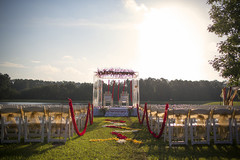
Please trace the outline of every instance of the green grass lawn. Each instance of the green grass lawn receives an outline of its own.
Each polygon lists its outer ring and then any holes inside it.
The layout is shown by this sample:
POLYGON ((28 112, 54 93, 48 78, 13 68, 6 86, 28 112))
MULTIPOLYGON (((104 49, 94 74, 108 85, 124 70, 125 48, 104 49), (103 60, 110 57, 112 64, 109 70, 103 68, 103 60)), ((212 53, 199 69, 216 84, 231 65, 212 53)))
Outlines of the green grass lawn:
POLYGON ((164 143, 163 138, 159 139, 156 139, 148 132, 147 127, 139 124, 137 117, 123 117, 109 118, 111 119, 126 120, 128 127, 142 129, 141 131, 134 133, 121 133, 129 138, 143 141, 142 145, 127 141, 125 144, 119 144, 115 141, 93 142, 88 141, 91 139, 104 139, 117 137, 109 133, 115 130, 114 128, 103 128, 102 125, 106 124, 104 121, 107 117, 95 117, 93 125, 87 127, 87 131, 84 136, 80 137, 75 135, 72 139, 67 141, 66 144, 52 143, 31 143, 9 144, 0 145, 0 159, 39 159, 57 159, 55 160, 64 159, 87 159, 85 160, 94 159, 123 159, 121 160, 130 159, 144 160, 147 159, 240 159, 240 145, 232 144, 234 145, 213 145, 212 142, 210 146, 206 145, 197 145, 193 146, 189 144, 188 146, 175 146, 170 148, 167 142, 164 143))

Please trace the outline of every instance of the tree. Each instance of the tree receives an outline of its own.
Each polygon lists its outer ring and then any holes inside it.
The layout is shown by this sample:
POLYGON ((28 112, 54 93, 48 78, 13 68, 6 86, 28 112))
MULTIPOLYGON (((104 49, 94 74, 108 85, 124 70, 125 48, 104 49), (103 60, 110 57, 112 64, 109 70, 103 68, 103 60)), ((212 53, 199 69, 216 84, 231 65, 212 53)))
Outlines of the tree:
POLYGON ((10 94, 10 88, 11 84, 9 75, 0 73, 0 99, 4 99, 9 98, 10 94))
POLYGON ((239 86, 240 84, 240 31, 239 33, 240 27, 240 0, 208 0, 207 4, 211 5, 211 9, 209 13, 213 23, 208 28, 208 32, 213 32, 220 37, 223 37, 225 40, 218 43, 218 50, 220 55, 215 57, 215 59, 211 60, 209 64, 212 64, 213 68, 219 72, 222 77, 228 79, 230 85, 234 85, 239 86))

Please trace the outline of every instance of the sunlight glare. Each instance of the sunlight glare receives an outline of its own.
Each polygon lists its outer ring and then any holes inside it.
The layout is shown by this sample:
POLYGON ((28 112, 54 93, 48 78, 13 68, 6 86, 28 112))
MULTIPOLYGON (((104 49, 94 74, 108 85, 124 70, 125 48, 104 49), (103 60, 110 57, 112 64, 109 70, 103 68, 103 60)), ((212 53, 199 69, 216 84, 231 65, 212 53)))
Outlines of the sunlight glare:
POLYGON ((198 79, 200 72, 199 66, 201 62, 202 46, 201 33, 196 33, 198 32, 196 29, 198 24, 194 24, 194 19, 187 13, 185 9, 173 7, 164 7, 166 8, 155 9, 151 9, 151 11, 145 14, 144 21, 138 26, 139 34, 139 40, 140 66, 142 72, 150 77, 154 77, 159 78, 163 77, 169 79, 198 79), (192 72, 191 77, 189 77, 189 72, 192 72))

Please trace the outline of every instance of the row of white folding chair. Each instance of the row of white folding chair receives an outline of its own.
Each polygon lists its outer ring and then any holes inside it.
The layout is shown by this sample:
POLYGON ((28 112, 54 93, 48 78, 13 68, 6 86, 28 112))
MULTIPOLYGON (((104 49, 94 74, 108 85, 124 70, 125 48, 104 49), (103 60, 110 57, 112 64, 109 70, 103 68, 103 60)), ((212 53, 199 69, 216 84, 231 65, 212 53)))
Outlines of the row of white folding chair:
MULTIPOLYGON (((1 108, 1 143, 19 143, 22 135, 24 135, 24 142, 43 142, 46 134, 47 136, 47 142, 66 142, 66 139, 73 135, 73 128, 69 114, 68 106, 57 105, 45 106, 47 107, 41 106, 5 106, 1 108), (15 140, 12 139, 16 136, 15 140), (9 129, 14 128, 11 130, 9 129)), ((75 119, 83 125, 85 119, 83 118, 86 114, 83 109, 81 114, 75 119)), ((84 107, 79 106, 80 109, 84 107)), ((81 125, 80 129, 83 126, 81 125)))
MULTIPOLYGON (((188 127, 190 127, 190 132, 191 140, 192 144, 210 144, 210 129, 211 125, 213 129, 214 137, 213 135, 215 145, 216 144, 222 144, 220 143, 228 144, 232 144, 232 118, 231 118, 233 110, 225 109, 215 109, 213 110, 213 114, 214 116, 212 120, 213 121, 211 124, 210 119, 210 109, 205 109, 208 108, 203 106, 201 107, 197 107, 200 109, 192 109, 191 108, 190 113, 188 109, 176 109, 172 111, 176 112, 173 114, 171 112, 171 108, 168 114, 168 118, 165 130, 164 140, 166 140, 167 139, 166 134, 168 134, 168 137, 170 145, 179 144, 187 144, 188 142, 188 127), (228 129, 227 134, 227 135, 224 140, 222 140, 220 131, 223 130, 224 126, 223 127, 222 122, 218 123, 219 116, 221 118, 222 113, 219 112, 226 112, 223 114, 227 114, 231 117, 226 120, 230 123, 228 123, 224 130, 228 129), (184 135, 182 132, 182 137, 180 141, 175 138, 174 137, 174 133, 178 135, 178 138, 181 137, 178 133, 178 129, 184 131, 184 135), (206 132, 204 133, 200 133, 205 135, 204 136, 200 135, 199 129, 201 128, 206 132), (177 115, 177 117, 172 117, 171 118, 171 113, 173 115, 172 116, 177 115), (184 114, 184 118, 179 119, 180 115, 182 117, 184 114), (208 117, 202 118, 200 117, 204 115, 208 117), (188 118, 188 114, 190 114, 189 116, 191 116, 189 120, 188 118), (175 127, 177 131, 173 131, 175 127), (181 122, 175 122, 180 120, 181 119, 181 122), (182 112, 183 113, 178 113, 178 112, 182 112)), ((236 135, 239 135, 239 120, 238 123, 235 119, 235 132, 237 143, 239 143, 239 137, 236 135)), ((158 117, 162 117, 161 116, 157 116, 154 123, 154 118, 150 119, 151 124, 157 124, 156 131, 160 130, 159 129, 159 122, 160 122, 158 117)), ((153 114, 149 114, 150 117, 155 117, 152 115, 156 114, 156 110, 152 109, 153 114)), ((158 114, 164 112, 163 107, 163 106, 159 109, 163 111, 158 112, 158 114)), ((149 125, 152 127, 155 125, 149 125)), ((154 130, 154 128, 151 129, 154 130)))

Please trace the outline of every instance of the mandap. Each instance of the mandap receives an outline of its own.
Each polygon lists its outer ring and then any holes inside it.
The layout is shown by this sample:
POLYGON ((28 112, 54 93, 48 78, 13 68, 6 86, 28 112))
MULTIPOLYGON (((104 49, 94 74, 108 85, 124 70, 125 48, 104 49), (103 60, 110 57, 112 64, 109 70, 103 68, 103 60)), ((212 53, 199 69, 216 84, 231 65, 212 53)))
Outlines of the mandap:
POLYGON ((136 107, 139 102, 140 102, 139 83, 138 72, 128 69, 114 68, 110 68, 108 69, 99 69, 94 73, 93 92, 93 105, 96 107, 102 107, 106 105, 108 102, 110 107, 117 106, 121 107, 125 102, 126 106, 130 104, 133 106, 131 107, 136 107), (115 82, 118 82, 117 86, 118 90, 117 89, 118 97, 118 104, 114 103, 114 95, 115 82), (124 92, 125 87, 125 83, 126 81, 130 81, 130 94, 125 91, 124 92), (106 82, 108 83, 107 91, 103 92, 103 87, 106 82), (119 87, 121 81, 123 85, 122 90, 121 94, 120 92, 119 87), (112 91, 110 91, 110 84, 112 84, 112 91), (131 103, 128 102, 130 101, 131 103))

